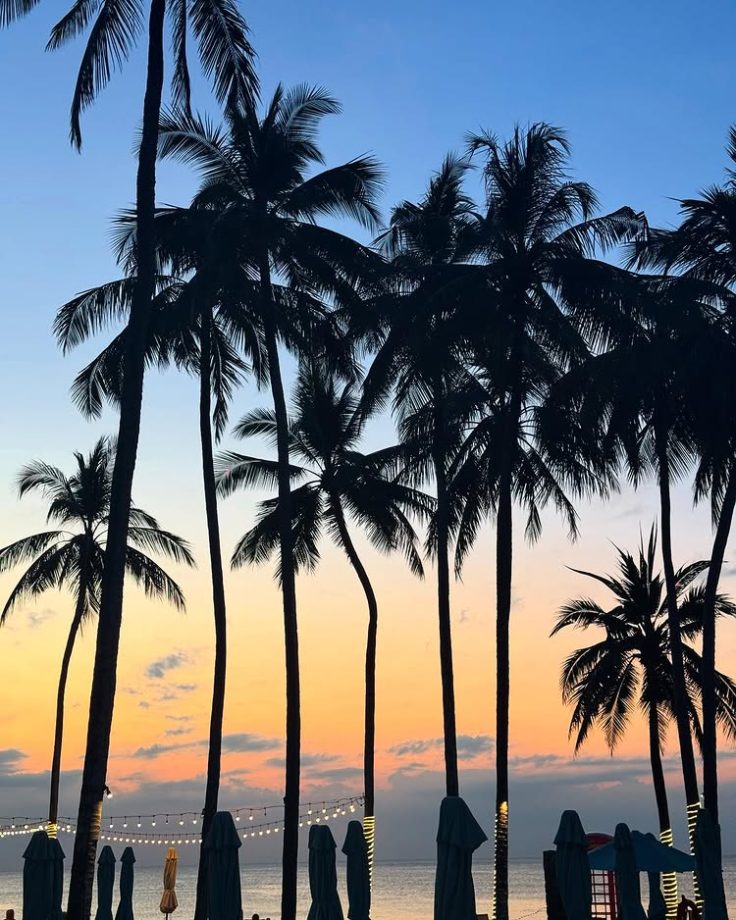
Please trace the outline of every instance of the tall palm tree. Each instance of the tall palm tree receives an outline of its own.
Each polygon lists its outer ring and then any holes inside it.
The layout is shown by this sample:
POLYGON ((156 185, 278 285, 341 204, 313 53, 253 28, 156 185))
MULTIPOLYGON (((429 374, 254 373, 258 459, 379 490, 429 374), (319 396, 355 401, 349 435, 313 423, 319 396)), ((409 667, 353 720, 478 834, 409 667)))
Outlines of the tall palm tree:
MULTIPOLYGON (((199 57, 205 74, 212 78, 218 100, 250 104, 259 89, 246 25, 234 0, 168 0, 149 0, 146 77, 136 183, 137 251, 138 268, 131 306, 120 403, 120 419, 110 507, 110 517, 86 747, 67 911, 70 920, 87 920, 90 914, 101 801, 105 785, 115 694, 115 679, 122 612, 128 520, 139 436, 146 348, 156 276, 154 227, 156 164, 165 65, 164 43, 166 14, 168 9, 174 50, 173 100, 188 110, 190 85, 187 57, 187 36, 190 26, 198 41, 199 57)), ((80 115, 129 56, 142 31, 147 5, 141 0, 105 0, 96 4, 78 0, 53 28, 47 47, 55 50, 85 31, 89 32, 74 91, 71 110, 71 138, 78 148, 81 144, 80 115)), ((36 7, 40 0, 0 0, 0 26, 7 25, 36 7)))
POLYGON ((554 457, 554 444, 541 444, 535 410, 562 369, 584 359, 587 347, 571 316, 575 309, 586 312, 590 298, 608 297, 611 267, 594 257, 599 247, 616 243, 639 231, 641 219, 627 207, 603 217, 594 217, 598 201, 588 184, 570 179, 567 171, 570 149, 564 133, 546 124, 536 124, 524 131, 517 128, 507 144, 486 133, 469 139, 470 154, 482 156, 486 198, 477 256, 484 270, 473 273, 466 296, 477 304, 476 357, 485 391, 477 424, 461 453, 472 464, 468 475, 460 474, 472 496, 465 510, 467 536, 461 549, 460 562, 487 510, 496 516, 496 644, 497 666, 496 719, 496 819, 494 911, 498 920, 508 920, 508 863, 509 627, 511 611, 513 507, 515 500, 528 509, 527 535, 534 539, 541 527, 538 509, 550 499, 564 513, 574 533, 575 511, 563 488, 566 484, 575 494, 607 484, 571 455, 554 457), (472 486, 474 469, 479 469, 477 489, 472 486))
POLYGON ((455 314, 458 309, 456 287, 473 252, 476 217, 472 200, 464 194, 462 186, 466 165, 448 155, 419 202, 401 202, 393 211, 389 228, 378 240, 380 248, 391 260, 388 277, 383 280, 384 291, 371 301, 373 307, 354 318, 352 333, 358 341, 363 337, 377 352, 365 380, 363 402, 367 410, 391 397, 404 443, 405 474, 418 487, 433 479, 437 500, 431 535, 431 548, 436 557, 438 614, 443 716, 444 757, 447 795, 458 796, 459 788, 452 640, 449 554, 451 549, 453 512, 450 506, 448 471, 459 436, 456 424, 455 393, 464 378, 462 338, 456 328, 455 314))
MULTIPOLYGON (((681 224, 673 230, 656 230, 637 250, 634 261, 641 267, 653 266, 668 272, 675 271, 686 279, 700 281, 706 286, 710 301, 722 310, 717 326, 718 332, 702 355, 690 354, 696 365, 692 370, 690 395, 695 397, 695 421, 699 466, 696 476, 696 500, 710 495, 715 533, 706 587, 706 609, 703 636, 703 786, 705 806, 717 822, 718 818, 717 737, 715 674, 716 634, 716 598, 728 539, 736 506, 736 420, 730 395, 733 387, 733 359, 736 337, 734 330, 736 275, 736 169, 730 168, 725 184, 707 187, 698 198, 680 200, 681 224)), ((736 164, 736 127, 732 127, 727 151, 732 164, 736 164)))
MULTIPOLYGON (((159 263, 169 266, 174 274, 158 278, 146 360, 162 366, 173 363, 199 378, 199 427, 215 631, 215 655, 205 796, 202 823, 202 848, 218 805, 227 664, 227 614, 214 467, 213 434, 218 441, 225 429, 230 398, 247 367, 235 348, 234 342, 241 346, 257 372, 262 365, 261 342, 240 302, 241 292, 235 295, 230 288, 230 267, 223 258, 216 239, 210 238, 207 215, 183 209, 164 209, 157 216, 159 263)), ((55 327, 60 342, 64 348, 72 347, 130 309, 131 278, 124 278, 84 292, 60 308, 55 327)), ((127 328, 77 376, 74 389, 76 401, 86 416, 98 417, 105 399, 116 404, 120 396, 122 341, 127 333, 127 328)), ((199 920, 206 915, 206 860, 203 852, 199 861, 195 918, 199 920)), ((120 258, 129 258, 129 235, 122 233, 120 258)), ((135 226, 129 215, 123 219, 122 231, 135 226)))
POLYGON ((282 908, 283 920, 295 920, 299 813, 300 704, 297 613, 289 470, 288 416, 280 365, 279 340, 284 341, 280 318, 284 309, 303 313, 308 318, 319 313, 325 295, 353 297, 356 275, 370 254, 345 235, 316 223, 323 216, 350 217, 370 228, 378 224, 375 196, 382 176, 374 159, 362 156, 339 166, 315 172, 324 162, 315 138, 321 118, 339 111, 338 103, 323 90, 301 86, 287 93, 279 86, 261 119, 252 106, 229 105, 224 128, 215 127, 206 120, 186 113, 163 120, 160 153, 194 165, 205 181, 193 205, 215 211, 228 226, 239 252, 240 263, 259 284, 254 305, 258 311, 263 334, 277 429, 277 472, 280 515, 279 540, 284 618, 287 692, 282 908), (283 280, 288 297, 281 299, 274 285, 283 280))
POLYGON ((661 548, 665 581, 673 673, 673 691, 691 846, 699 800, 695 755, 688 714, 688 693, 676 587, 672 534, 671 485, 685 476, 695 462, 697 447, 693 424, 693 402, 689 395, 695 380, 692 355, 709 341, 713 312, 703 300, 701 287, 676 279, 629 275, 619 278, 620 298, 596 306, 589 319, 601 352, 568 373, 557 387, 551 403, 600 445, 599 463, 623 466, 635 486, 647 475, 656 477, 660 503, 661 548))
MULTIPOLYGON (((383 552, 401 550, 414 574, 423 576, 422 562, 416 546, 417 537, 407 514, 425 518, 433 506, 429 497, 385 473, 396 462, 392 449, 363 453, 357 447, 367 419, 358 412, 359 400, 353 384, 340 385, 322 367, 303 365, 297 382, 290 419, 289 437, 292 460, 292 482, 305 481, 291 490, 291 506, 294 549, 297 566, 312 570, 319 562, 319 540, 326 530, 345 553, 362 587, 369 612, 365 660, 364 772, 365 828, 372 862, 375 815, 375 728, 378 603, 374 588, 351 535, 349 521, 353 520, 383 552)), ((279 511, 277 499, 262 502, 257 524, 241 538, 232 556, 233 567, 267 561, 278 550, 279 511)), ((227 495, 241 487, 272 487, 277 484, 275 462, 233 452, 220 454, 218 480, 220 494, 227 495)), ((269 410, 253 410, 234 429, 239 437, 265 435, 275 443, 277 428, 275 414, 269 410)))
MULTIPOLYGON (((576 755, 594 727, 599 724, 612 753, 622 738, 637 706, 647 715, 650 760, 661 840, 671 846, 673 841, 662 756, 667 724, 674 718, 675 708, 673 669, 666 590, 662 577, 656 572, 656 532, 652 529, 646 548, 641 544, 637 557, 618 549, 618 573, 610 577, 574 570, 604 585, 615 596, 615 606, 607 611, 587 596, 566 602, 560 610, 552 635, 566 628, 603 628, 606 637, 590 646, 577 649, 562 663, 561 680, 563 701, 573 706, 569 734, 574 735, 576 755)), ((702 694, 701 657, 689 643, 700 636, 703 626, 705 588, 693 584, 709 567, 703 560, 683 567, 675 573, 676 596, 680 617, 688 695, 688 717, 697 739, 702 740, 698 703, 702 694)), ((736 685, 728 676, 718 673, 718 719, 730 737, 736 730, 736 685)), ((669 916, 677 910, 677 882, 674 874, 664 882, 669 916)), ((718 596, 718 615, 736 616, 736 607, 728 598, 718 596)))
MULTIPOLYGON (((63 654, 57 694, 48 819, 49 833, 56 836, 64 720, 64 700, 71 658, 78 633, 86 621, 100 610, 100 593, 109 518, 112 469, 114 461, 114 446, 110 440, 101 438, 87 456, 75 452, 76 468, 70 476, 48 463, 35 461, 24 467, 18 477, 19 497, 38 491, 48 503, 47 522, 56 528, 26 537, 0 549, 0 573, 30 562, 11 592, 0 614, 0 627, 5 624, 15 608, 51 589, 71 591, 76 601, 63 654)), ((195 565, 188 544, 180 538, 162 529, 150 514, 134 506, 130 510, 130 544, 126 549, 126 573, 151 597, 165 599, 180 609, 184 609, 184 597, 178 585, 147 553, 154 552, 190 566, 195 565)))

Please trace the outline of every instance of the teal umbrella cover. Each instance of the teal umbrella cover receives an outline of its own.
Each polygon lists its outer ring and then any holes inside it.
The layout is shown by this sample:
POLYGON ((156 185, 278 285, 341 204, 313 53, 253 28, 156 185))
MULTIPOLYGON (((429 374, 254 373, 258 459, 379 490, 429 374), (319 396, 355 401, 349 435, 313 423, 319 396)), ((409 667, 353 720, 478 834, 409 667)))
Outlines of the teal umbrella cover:
POLYGON ((577 812, 567 809, 562 814, 557 833, 554 840, 556 848, 556 874, 558 887, 565 911, 567 920, 591 920, 591 905, 592 897, 591 872, 588 860, 586 835, 577 812))
POLYGON ((694 847, 695 853, 696 872, 704 905, 703 916, 704 920, 727 920, 727 912, 722 872, 722 857, 720 827, 713 821, 709 812, 703 808, 698 811, 696 821, 694 847))
POLYGON ((370 920, 371 892, 368 858, 368 849, 362 825, 358 820, 349 821, 342 851, 347 856, 346 874, 348 901, 348 920, 370 920))
POLYGON ((640 901, 639 873, 636 861, 631 833, 626 824, 621 823, 616 826, 613 842, 616 854, 615 868, 620 920, 646 920, 646 916, 640 901))
POLYGON ((65 854, 58 839, 54 838, 49 841, 53 858, 52 883, 52 911, 50 915, 50 920, 62 920, 63 915, 62 906, 63 897, 64 865, 65 854))
MULTIPOLYGON (((695 864, 693 857, 689 854, 670 846, 664 844, 651 834, 644 834, 636 830, 630 832, 637 869, 641 872, 690 872, 694 870, 695 864)), ((591 869, 614 871, 616 864, 616 846, 611 842, 589 852, 589 862, 591 869)))
POLYGON ((115 916, 115 920, 134 920, 133 901, 134 877, 134 865, 136 861, 132 847, 126 847, 121 857, 121 867, 119 883, 120 897, 120 901, 115 916))
POLYGON ((102 850, 98 859, 97 880, 97 893, 98 905, 94 920, 113 920, 112 906, 113 902, 115 874, 115 864, 116 860, 110 846, 106 845, 102 850))
POLYGON ((35 832, 23 854, 24 863, 23 874, 23 920, 47 920, 54 910, 55 880, 54 866, 56 861, 56 853, 46 832, 41 830, 35 832))
POLYGON ((441 804, 437 840, 437 862, 434 905, 434 920, 476 920, 476 905, 472 869, 472 855, 488 838, 463 799, 457 796, 444 797, 441 804))
POLYGON ((308 847, 309 847, 309 881, 312 901, 308 914, 307 920, 343 920, 343 913, 337 889, 336 856, 336 843, 328 826, 315 824, 310 827, 308 847))
POLYGON ((231 814, 223 811, 215 814, 204 845, 207 861, 207 900, 209 920, 242 920, 242 897, 238 849, 242 845, 231 814))

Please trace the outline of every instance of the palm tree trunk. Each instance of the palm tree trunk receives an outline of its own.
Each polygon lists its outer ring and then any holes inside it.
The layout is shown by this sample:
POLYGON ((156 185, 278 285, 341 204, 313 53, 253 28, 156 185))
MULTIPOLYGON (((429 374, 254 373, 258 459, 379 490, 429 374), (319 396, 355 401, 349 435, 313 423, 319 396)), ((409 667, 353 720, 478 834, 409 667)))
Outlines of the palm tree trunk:
POLYGON ((729 471, 728 481, 721 505, 705 587, 703 618, 702 663, 703 750, 703 781, 704 803, 714 821, 718 824, 717 730, 716 712, 717 708, 715 679, 716 663, 716 605, 718 586, 736 504, 736 468, 729 471))
POLYGON ((57 837, 57 829, 61 760, 63 739, 65 694, 70 662, 76 639, 85 610, 86 596, 87 592, 88 552, 85 541, 80 569, 79 586, 74 616, 69 631, 63 655, 57 693, 55 728, 51 773, 49 811, 48 816, 49 836, 57 837))
POLYGON ((226 678, 227 646, 227 623, 223 568, 216 489, 211 421, 211 310, 202 319, 200 350, 200 387, 199 416, 203 480, 210 560, 215 636, 215 658, 205 798, 202 821, 202 840, 198 870, 194 920, 207 920, 207 860, 204 846, 212 819, 217 811, 221 769, 222 736, 226 678))
POLYGON ((131 309, 123 375, 116 458, 112 480, 107 541, 85 755, 70 883, 67 916, 68 920, 89 920, 102 799, 106 778, 115 696, 117 662, 121 624, 129 511, 139 436, 146 348, 155 282, 155 181, 160 112, 164 75, 164 27, 166 0, 151 0, 145 97, 136 189, 137 226, 137 279, 131 309))
POLYGON ((272 394, 277 426, 278 494, 281 577, 285 638, 286 694, 286 750, 284 816, 282 859, 282 890, 281 913, 282 920, 296 920, 300 776, 300 690, 297 611, 291 511, 289 440, 287 409, 280 366, 269 262, 265 254, 260 265, 260 278, 263 307, 263 320, 272 394))
POLYGON ((450 596, 449 555, 449 501, 446 468, 444 394, 440 380, 436 377, 433 387, 434 421, 433 444, 433 463, 437 494, 437 588, 443 717, 444 750, 447 796, 459 796, 459 785, 452 643, 450 596))
POLYGON ((374 847, 375 817, 375 720, 376 698, 376 658, 378 615, 378 607, 375 593, 370 580, 350 536, 345 520, 342 508, 337 500, 333 500, 332 506, 343 547, 364 591, 368 608, 368 628, 366 648, 365 670, 364 761, 364 829, 368 846, 369 870, 372 877, 374 847))
MULTIPOLYGON (((658 815, 660 840, 667 845, 672 845, 673 840, 670 819, 666 786, 660 747, 659 716, 656 704, 650 703, 648 715, 650 759, 653 785, 658 815)), ((677 875, 673 871, 662 874, 663 884, 663 891, 667 907, 667 916, 671 918, 677 916, 678 894, 677 875)))
POLYGON ((668 437, 666 429, 655 426, 655 446, 657 457, 661 512, 662 552, 665 579, 673 677, 673 695, 687 808, 689 844, 692 850, 695 821, 699 804, 698 784, 692 738, 689 721, 688 693, 685 679, 679 609, 677 603, 676 583, 672 549, 671 521, 670 473, 668 453, 668 437))
POLYGON ((494 885, 493 909, 495 920, 508 920, 508 815, 509 799, 508 768, 510 679, 510 648, 509 637, 512 579, 512 478, 509 462, 500 478, 497 517, 496 573, 497 610, 496 623, 496 656, 497 678, 496 701, 496 797, 494 885))

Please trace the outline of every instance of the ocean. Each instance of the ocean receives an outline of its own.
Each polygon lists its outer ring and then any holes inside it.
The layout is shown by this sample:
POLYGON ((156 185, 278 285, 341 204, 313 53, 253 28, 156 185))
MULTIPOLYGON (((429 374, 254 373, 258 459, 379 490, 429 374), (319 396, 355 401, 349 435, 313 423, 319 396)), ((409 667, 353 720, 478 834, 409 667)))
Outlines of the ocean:
MULTIPOLYGON (((433 911, 434 865, 431 861, 406 863, 390 862, 377 864, 374 869, 372 920, 429 920, 433 911)), ((509 877, 511 897, 510 912, 511 920, 522 920, 536 916, 545 920, 544 886, 541 858, 511 859, 509 877)), ((242 869, 243 911, 247 919, 257 912, 262 919, 278 920, 280 895, 280 867, 276 865, 251 865, 242 869)), ((158 909, 162 887, 162 873, 160 869, 136 868, 134 903, 136 920, 162 920, 158 909)), ((179 907, 173 919, 189 920, 193 915, 196 868, 183 865, 179 870, 176 887, 179 907)), ((22 880, 20 873, 1 872, 0 877, 0 917, 9 908, 15 908, 17 919, 21 920, 22 880)), ((478 913, 491 913, 492 875, 490 862, 477 861, 474 868, 478 913)), ((736 856, 724 859, 724 876, 728 901, 732 916, 736 914, 736 856)), ((298 916, 306 917, 310 902, 306 866, 301 866, 298 916)), ((347 903, 345 893, 344 866, 338 863, 339 885, 344 911, 347 916, 347 903)), ((646 882, 642 891, 646 906, 646 882)), ((682 891, 689 894, 689 885, 685 884, 682 891)))

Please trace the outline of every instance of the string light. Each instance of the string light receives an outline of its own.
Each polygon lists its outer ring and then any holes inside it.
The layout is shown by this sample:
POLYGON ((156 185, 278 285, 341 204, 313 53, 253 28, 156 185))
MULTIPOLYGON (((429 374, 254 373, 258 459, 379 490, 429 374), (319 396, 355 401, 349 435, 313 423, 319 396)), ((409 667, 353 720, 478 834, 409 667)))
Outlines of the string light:
MULTIPOLYGON (((170 838, 168 832, 143 834, 127 836, 115 832, 116 822, 126 829, 131 825, 141 829, 144 820, 150 819, 151 828, 155 828, 157 815, 147 815, 131 816, 119 815, 108 818, 109 826, 106 833, 101 833, 99 839, 104 842, 125 843, 136 845, 201 845, 203 839, 195 832, 182 832, 182 837, 170 838)), ((363 795, 322 803, 321 813, 313 816, 312 802, 299 816, 299 828, 320 822, 323 815, 325 822, 329 820, 328 810, 334 818, 352 811, 363 802, 363 795)), ((38 830, 48 830, 50 826, 45 819, 33 820, 15 817, 9 818, 0 818, 0 838, 31 834, 38 830)), ((249 831, 243 831, 242 837, 268 836, 278 834, 284 825, 283 818, 250 824, 249 831)), ((183 827, 188 817, 196 827, 198 820, 196 811, 164 815, 166 824, 178 822, 183 827)), ((58 831, 70 834, 77 833, 71 817, 59 817, 57 827, 58 831)), ((258 811, 262 808, 265 816, 278 805, 259 806, 258 811)), ((254 817, 252 808, 240 808, 237 812, 248 811, 250 822, 254 817)))

